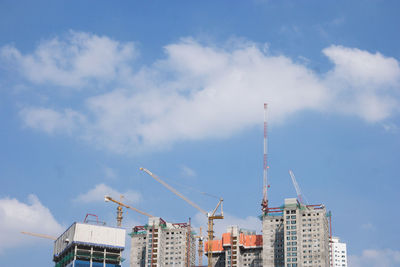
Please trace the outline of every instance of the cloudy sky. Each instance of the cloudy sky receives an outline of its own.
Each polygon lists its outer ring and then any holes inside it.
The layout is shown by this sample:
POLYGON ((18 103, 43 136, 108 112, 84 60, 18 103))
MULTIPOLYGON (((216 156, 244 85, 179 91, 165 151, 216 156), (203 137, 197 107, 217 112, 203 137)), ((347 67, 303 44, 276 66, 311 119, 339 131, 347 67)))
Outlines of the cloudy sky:
MULTIPOLYGON (((115 226, 115 205, 103 201, 105 193, 118 199, 122 193, 126 203, 172 222, 183 222, 191 218, 195 227, 205 226, 205 220, 199 212, 175 196, 138 168, 145 167, 160 176, 206 210, 212 210, 218 202, 212 195, 224 198, 225 220, 215 223, 220 234, 229 224, 260 231, 261 223, 257 217, 261 214, 263 142, 263 104, 268 103, 270 202, 272 206, 280 206, 285 198, 297 196, 287 170, 292 169, 309 203, 323 203, 333 213, 333 233, 347 243, 352 267, 400 266, 399 225, 400 216, 395 207, 400 200, 398 166, 400 154, 400 50, 398 2, 377 0, 341 1, 283 1, 261 0, 239 1, 20 1, 2 0, 0 6, 0 266, 26 267, 26 262, 17 259, 22 255, 29 257, 31 266, 52 266, 52 241, 21 235, 20 230, 57 236, 75 221, 82 221, 87 213, 96 214, 109 225, 115 226)), ((127 228, 146 223, 147 218, 132 211, 124 214, 123 226, 127 228)))

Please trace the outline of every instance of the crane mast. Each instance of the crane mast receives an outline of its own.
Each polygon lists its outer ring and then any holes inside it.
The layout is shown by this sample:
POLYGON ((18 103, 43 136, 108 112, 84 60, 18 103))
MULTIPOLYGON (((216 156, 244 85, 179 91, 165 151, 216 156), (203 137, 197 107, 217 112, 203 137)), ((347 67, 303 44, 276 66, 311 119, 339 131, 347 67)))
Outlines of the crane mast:
POLYGON ((202 227, 199 227, 199 235, 194 237, 197 238, 198 238, 198 266, 201 266, 202 265, 203 251, 203 240, 202 231, 202 227))
POLYGON ((213 211, 211 212, 207 212, 196 204, 183 195, 175 189, 163 181, 156 175, 152 173, 152 172, 145 168, 139 168, 160 183, 172 192, 184 200, 193 207, 200 211, 202 213, 206 216, 207 216, 208 222, 208 232, 207 230, 208 236, 208 266, 211 267, 212 265, 212 242, 214 238, 214 232, 213 228, 215 219, 222 219, 224 218, 223 213, 223 200, 221 197, 217 205, 213 211), (222 213, 217 215, 215 214, 220 206, 221 212, 222 213))
POLYGON ((268 212, 268 171, 267 152, 267 105, 268 104, 264 103, 264 147, 263 168, 263 197, 261 205, 262 206, 262 210, 264 214, 268 212))

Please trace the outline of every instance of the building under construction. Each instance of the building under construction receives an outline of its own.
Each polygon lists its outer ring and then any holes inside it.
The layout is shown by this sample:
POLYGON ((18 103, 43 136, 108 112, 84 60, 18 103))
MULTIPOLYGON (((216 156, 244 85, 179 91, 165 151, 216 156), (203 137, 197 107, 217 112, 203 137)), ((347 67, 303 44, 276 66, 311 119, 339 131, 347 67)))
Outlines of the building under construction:
POLYGON ((141 226, 137 226, 133 228, 131 243, 130 264, 131 267, 146 267, 177 266, 195 266, 196 253, 195 234, 191 228, 190 223, 169 223, 158 217, 150 217, 147 225, 141 226))
POLYGON ((123 260, 122 253, 125 247, 125 238, 126 232, 124 229, 86 223, 78 223, 76 222, 69 227, 62 235, 57 238, 54 244, 54 251, 53 260, 55 263, 55 267, 120 267, 123 260))
POLYGON ((329 267, 329 245, 330 235, 328 219, 329 214, 326 211, 324 205, 303 205, 295 198, 285 199, 284 206, 275 208, 269 208, 263 216, 263 266, 268 267, 312 267, 329 267))
MULTIPOLYGON (((227 228, 227 232, 222 235, 222 239, 212 241, 212 262, 213 266, 220 267, 230 266, 233 267, 245 266, 258 267, 262 267, 262 235, 256 235, 255 231, 240 229, 236 226, 231 226, 227 228)), ((208 240, 205 245, 206 256, 209 254, 208 247, 208 240)))
MULTIPOLYGON (((329 267, 329 244, 330 236, 328 218, 329 215, 323 205, 306 205, 302 204, 295 198, 287 198, 281 207, 270 208, 262 215, 262 235, 258 235, 252 231, 240 229, 236 226, 229 227, 226 233, 223 234, 221 239, 212 241, 212 266, 219 267, 234 267, 239 266, 262 267, 329 267)), ((206 242, 205 247, 206 254, 208 254, 208 242, 206 242)))

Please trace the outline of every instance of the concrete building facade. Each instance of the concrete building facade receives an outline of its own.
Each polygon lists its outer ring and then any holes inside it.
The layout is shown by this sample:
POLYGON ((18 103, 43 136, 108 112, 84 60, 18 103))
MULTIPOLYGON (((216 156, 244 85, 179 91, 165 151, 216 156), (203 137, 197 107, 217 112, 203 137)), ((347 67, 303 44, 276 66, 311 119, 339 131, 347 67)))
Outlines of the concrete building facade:
POLYGON ((331 258, 330 256, 331 262, 333 259, 333 262, 331 266, 336 267, 347 267, 347 252, 346 243, 342 243, 338 237, 332 237, 332 240, 330 244, 331 248, 330 250, 331 254, 331 258))
POLYGON ((294 198, 285 199, 285 203, 282 207, 270 209, 268 213, 263 215, 263 267, 329 267, 329 227, 326 215, 326 208, 322 205, 302 205, 294 198))
POLYGON ((187 223, 169 223, 158 217, 151 217, 146 226, 137 226, 133 228, 131 243, 130 260, 130 267, 149 267, 188 266, 194 266, 196 257, 196 248, 195 239, 190 227, 187 223))

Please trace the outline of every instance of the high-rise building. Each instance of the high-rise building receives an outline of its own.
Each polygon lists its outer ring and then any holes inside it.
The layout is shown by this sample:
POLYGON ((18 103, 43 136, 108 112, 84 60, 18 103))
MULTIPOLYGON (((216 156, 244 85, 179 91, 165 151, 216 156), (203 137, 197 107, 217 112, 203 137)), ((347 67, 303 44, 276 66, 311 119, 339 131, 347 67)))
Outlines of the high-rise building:
POLYGON ((150 217, 147 225, 134 227, 131 234, 132 238, 131 242, 130 263, 130 267, 164 267, 193 266, 195 265, 196 249, 194 234, 191 230, 190 224, 184 223, 169 223, 158 217, 150 217))
POLYGON ((347 267, 347 252, 346 243, 342 243, 338 237, 332 237, 332 241, 330 244, 331 248, 330 249, 331 255, 330 259, 333 260, 333 264, 330 266, 335 267, 347 267))
MULTIPOLYGON (((238 226, 231 226, 227 228, 227 232, 222 235, 222 239, 218 240, 213 240, 212 245, 212 258, 213 266, 218 267, 223 267, 227 266, 232 267, 240 267, 244 266, 257 267, 262 267, 262 235, 256 235, 255 231, 243 229, 239 229, 238 226)), ((205 244, 206 255, 208 255, 208 240, 205 244)))
POLYGON ((270 208, 267 213, 263 215, 263 267, 329 267, 329 229, 326 210, 323 205, 305 205, 301 204, 294 198, 285 199, 284 206, 277 208, 270 208))
POLYGON ((123 260, 122 257, 122 252, 125 247, 125 230, 123 229, 85 223, 78 223, 76 222, 69 227, 55 242, 53 260, 55 263, 55 267, 120 267, 123 260))

